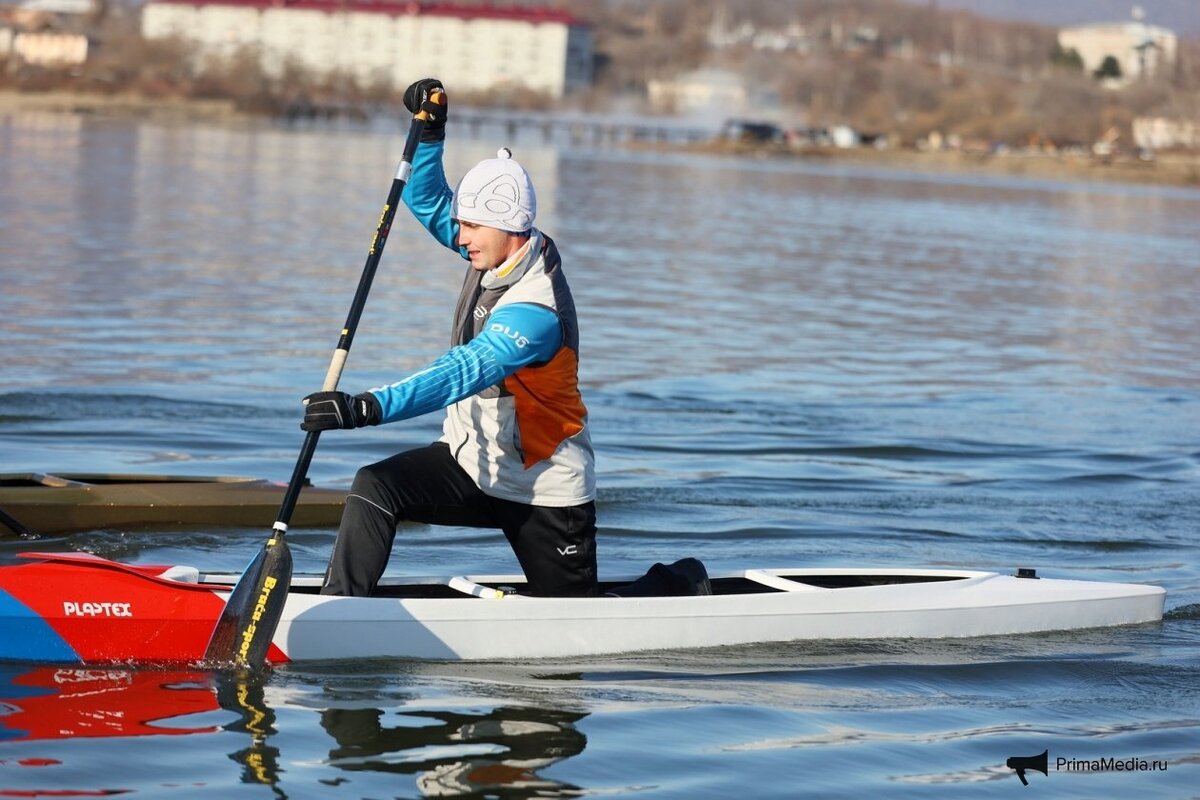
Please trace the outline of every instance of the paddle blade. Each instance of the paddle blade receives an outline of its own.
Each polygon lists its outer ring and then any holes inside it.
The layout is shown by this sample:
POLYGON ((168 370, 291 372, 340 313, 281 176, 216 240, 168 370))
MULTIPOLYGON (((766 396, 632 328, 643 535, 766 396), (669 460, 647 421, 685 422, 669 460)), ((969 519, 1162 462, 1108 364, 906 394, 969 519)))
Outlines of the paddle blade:
POLYGON ((211 636, 205 655, 205 662, 212 665, 257 669, 264 665, 271 642, 284 608, 292 574, 292 557, 283 535, 276 531, 248 567, 233 590, 211 636))

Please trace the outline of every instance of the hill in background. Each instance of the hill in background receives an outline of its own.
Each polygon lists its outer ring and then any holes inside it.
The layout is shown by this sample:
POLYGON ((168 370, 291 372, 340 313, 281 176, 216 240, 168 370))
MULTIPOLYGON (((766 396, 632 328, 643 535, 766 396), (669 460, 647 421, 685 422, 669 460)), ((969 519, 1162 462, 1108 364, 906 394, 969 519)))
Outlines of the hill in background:
POLYGON ((1114 22, 1130 20, 1134 6, 1140 7, 1144 13, 1145 22, 1174 30, 1181 37, 1200 38, 1200 3, 1196 0, 1072 0, 1054 0, 1050 2, 1032 2, 1028 0, 904 0, 912 4, 929 6, 934 5, 943 9, 960 9, 997 19, 1021 21, 1058 27, 1104 22, 1114 22))

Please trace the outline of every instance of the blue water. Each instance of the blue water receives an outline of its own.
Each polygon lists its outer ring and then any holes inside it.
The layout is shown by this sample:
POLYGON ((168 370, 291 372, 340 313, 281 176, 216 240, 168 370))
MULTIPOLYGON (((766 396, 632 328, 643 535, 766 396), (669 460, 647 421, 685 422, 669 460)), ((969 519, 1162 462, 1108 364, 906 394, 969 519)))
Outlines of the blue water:
MULTIPOLYGON (((581 314, 583 379, 598 457, 601 573, 638 573, 651 563, 696 554, 714 571, 757 566, 1035 567, 1046 576, 1153 583, 1168 590, 1163 623, 1107 630, 938 642, 819 642, 565 661, 457 664, 386 662, 286 666, 254 682, 208 673, 0 667, 0 796, 112 791, 147 797, 317 798, 631 796, 653 798, 932 796, 1191 797, 1200 773, 1200 332, 1200 190, 929 174, 843 164, 568 148, 523 131, 511 142, 486 129, 478 139, 450 137, 447 170, 454 177, 504 143, 530 168, 539 191, 539 225, 558 241, 581 314), (1048 775, 1030 771, 1025 789, 1005 760, 1048 751, 1048 775), (1135 769, 1087 773, 1068 765, 1107 758, 1135 769)), ((22 113, 0 118, 0 467, 4 472, 96 471, 289 478, 300 445, 298 398, 320 386, 400 152, 399 125, 291 130, 266 124, 215 126, 22 113)), ((352 392, 400 378, 442 352, 462 265, 399 216, 342 382, 352 392)), ((22 550, 83 550, 126 560, 240 570, 263 542, 262 529, 98 531, 0 542, 0 563, 22 550)), ((497 532, 405 526, 389 569, 396 574, 514 571, 516 562, 497 532)), ((310 475, 317 485, 346 487, 358 465, 437 438, 437 416, 383 428, 324 435, 310 475)), ((315 528, 289 535, 299 571, 323 570, 334 531, 315 528)))

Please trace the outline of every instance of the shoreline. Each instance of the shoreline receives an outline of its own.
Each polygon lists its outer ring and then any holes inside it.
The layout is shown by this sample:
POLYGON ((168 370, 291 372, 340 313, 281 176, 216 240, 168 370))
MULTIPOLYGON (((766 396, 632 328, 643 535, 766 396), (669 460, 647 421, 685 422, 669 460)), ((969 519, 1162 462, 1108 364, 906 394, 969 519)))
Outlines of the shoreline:
POLYGON ((129 117, 162 120, 197 121, 208 120, 218 121, 253 120, 261 116, 238 111, 233 100, 220 99, 149 98, 134 93, 98 94, 64 91, 42 92, 21 92, 10 89, 0 89, 0 115, 22 112, 42 112, 86 115, 100 117, 129 117))
POLYGON ((954 151, 921 151, 903 148, 879 150, 864 147, 849 149, 819 148, 793 149, 770 145, 759 146, 714 142, 686 147, 689 152, 730 155, 763 159, 793 159, 850 163, 902 169, 935 174, 980 174, 1050 180, 1074 180, 1084 182, 1126 183, 1187 188, 1200 188, 1200 154, 1162 154, 1150 162, 1126 155, 1103 159, 1071 154, 1009 152, 1000 154, 954 151))
MULTIPOLYGON (((790 159, 836 161, 904 169, 930 173, 969 173, 1056 180, 1133 183, 1155 186, 1200 187, 1200 154, 1159 154, 1152 162, 1125 155, 1104 159, 1075 154, 1026 153, 1015 151, 1001 154, 948 151, 924 151, 902 148, 880 150, 864 147, 849 149, 823 148, 794 149, 776 145, 753 145, 715 141, 698 144, 626 143, 625 147, 765 159, 790 159)), ((72 92, 22 92, 0 88, 0 116, 23 112, 41 112, 146 119, 164 122, 205 122, 252 125, 271 121, 276 117, 239 111, 231 99, 150 98, 130 93, 107 95, 72 92)))

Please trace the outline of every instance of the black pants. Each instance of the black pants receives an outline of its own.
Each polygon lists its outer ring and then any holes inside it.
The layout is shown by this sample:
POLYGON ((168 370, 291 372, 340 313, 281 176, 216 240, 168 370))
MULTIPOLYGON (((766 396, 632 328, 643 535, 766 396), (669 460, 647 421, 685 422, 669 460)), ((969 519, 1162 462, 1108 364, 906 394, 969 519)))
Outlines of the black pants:
POLYGON ((373 592, 388 563, 398 523, 403 520, 435 524, 502 529, 525 574, 531 593, 540 596, 591 596, 596 594, 595 503, 569 507, 540 507, 500 499, 484 494, 453 458, 446 443, 410 450, 359 470, 351 487, 321 593, 365 597, 373 592))

